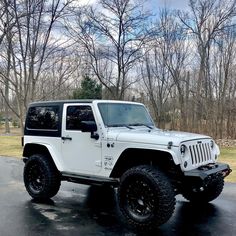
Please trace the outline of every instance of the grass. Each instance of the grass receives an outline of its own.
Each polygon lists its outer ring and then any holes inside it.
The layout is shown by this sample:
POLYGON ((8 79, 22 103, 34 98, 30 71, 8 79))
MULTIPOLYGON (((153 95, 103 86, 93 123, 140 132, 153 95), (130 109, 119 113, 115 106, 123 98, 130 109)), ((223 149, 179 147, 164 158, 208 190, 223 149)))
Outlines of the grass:
POLYGON ((228 182, 236 182, 236 147, 229 147, 225 148, 221 148, 221 154, 219 160, 219 162, 224 162, 229 164, 231 169, 233 170, 229 176, 224 179, 228 182))
MULTIPOLYGON (((16 157, 19 158, 22 156, 21 137, 19 136, 0 136, 0 156, 16 157)), ((226 179, 226 181, 231 182, 236 182, 236 147, 232 147, 230 148, 221 148, 221 155, 219 159, 219 162, 223 162, 228 163, 233 171, 226 179)))
MULTIPOLYGON (((21 131, 20 128, 16 128, 11 126, 10 129, 11 133, 11 137, 12 135, 16 136, 20 136, 21 135, 21 131)), ((3 134, 5 134, 5 127, 2 125, 0 125, 0 135, 3 134)))
POLYGON ((22 157, 21 137, 22 136, 0 136, 0 156, 15 157, 19 158, 22 157))

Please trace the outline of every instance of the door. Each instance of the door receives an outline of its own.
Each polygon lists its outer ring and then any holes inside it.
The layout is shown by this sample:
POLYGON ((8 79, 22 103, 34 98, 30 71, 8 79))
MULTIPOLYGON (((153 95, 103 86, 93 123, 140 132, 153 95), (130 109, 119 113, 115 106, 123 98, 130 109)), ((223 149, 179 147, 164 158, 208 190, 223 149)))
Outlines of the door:
POLYGON ((62 155, 64 163, 66 167, 66 171, 69 172, 81 174, 85 174, 98 173, 101 169, 101 142, 99 137, 94 138, 93 135, 91 138, 91 132, 82 132, 82 127, 84 123, 88 123, 95 122, 94 114, 90 105, 84 105, 64 104, 63 115, 67 119, 63 119, 62 130, 62 155))

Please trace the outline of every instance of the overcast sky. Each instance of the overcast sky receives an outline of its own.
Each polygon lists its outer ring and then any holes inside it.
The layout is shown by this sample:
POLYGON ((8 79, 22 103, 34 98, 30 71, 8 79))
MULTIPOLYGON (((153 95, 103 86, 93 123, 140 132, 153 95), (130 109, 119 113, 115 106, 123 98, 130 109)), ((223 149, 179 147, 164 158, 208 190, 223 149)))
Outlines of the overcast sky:
MULTIPOLYGON (((179 9, 183 9, 183 10, 187 8, 189 0, 147 0, 147 4, 149 2, 153 11, 157 10, 158 12, 158 9, 166 6, 168 8, 179 9)), ((81 4, 93 3, 97 1, 98 0, 79 0, 77 1, 81 4)))
MULTIPOLYGON (((147 0, 148 3, 149 1, 154 11, 155 7, 156 8, 164 7, 166 5, 168 8, 181 9, 183 10, 187 8, 188 4, 188 0, 147 0)), ((98 0, 78 0, 81 4, 92 3, 96 2, 98 0)))
POLYGON ((149 0, 147 0, 151 2, 150 3, 153 11, 154 10, 155 10, 156 7, 158 9, 166 6, 168 8, 178 9, 183 10, 187 9, 189 0, 149 0))

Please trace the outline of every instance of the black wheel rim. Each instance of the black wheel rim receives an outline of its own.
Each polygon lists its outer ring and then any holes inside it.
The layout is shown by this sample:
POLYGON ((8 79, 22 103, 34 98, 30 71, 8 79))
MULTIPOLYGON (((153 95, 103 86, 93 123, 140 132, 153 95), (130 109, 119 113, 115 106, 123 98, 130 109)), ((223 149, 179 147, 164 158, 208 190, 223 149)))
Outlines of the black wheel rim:
POLYGON ((35 164, 30 165, 28 171, 28 179, 29 187, 33 192, 37 192, 38 193, 42 191, 44 187, 45 179, 43 172, 40 166, 39 165, 34 163, 35 164))
POLYGON ((140 221, 144 221, 150 218, 154 213, 156 203, 154 187, 146 180, 145 180, 141 178, 139 179, 134 179, 128 183, 126 188, 125 195, 125 204, 128 214, 129 214, 135 219, 140 221))

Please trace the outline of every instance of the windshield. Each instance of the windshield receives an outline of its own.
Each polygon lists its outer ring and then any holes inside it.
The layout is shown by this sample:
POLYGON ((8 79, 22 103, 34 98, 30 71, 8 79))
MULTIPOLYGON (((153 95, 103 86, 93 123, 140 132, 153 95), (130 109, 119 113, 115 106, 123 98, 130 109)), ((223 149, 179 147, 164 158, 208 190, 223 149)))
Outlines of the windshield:
POLYGON ((144 106, 136 104, 114 103, 99 103, 98 106, 104 123, 106 127, 131 126, 154 126, 153 122, 149 114, 145 108, 144 106))

